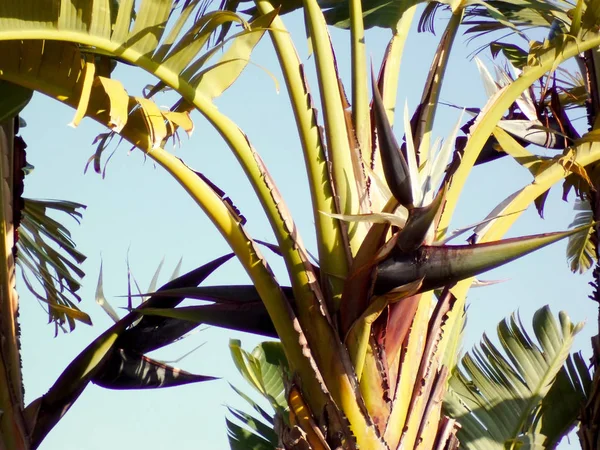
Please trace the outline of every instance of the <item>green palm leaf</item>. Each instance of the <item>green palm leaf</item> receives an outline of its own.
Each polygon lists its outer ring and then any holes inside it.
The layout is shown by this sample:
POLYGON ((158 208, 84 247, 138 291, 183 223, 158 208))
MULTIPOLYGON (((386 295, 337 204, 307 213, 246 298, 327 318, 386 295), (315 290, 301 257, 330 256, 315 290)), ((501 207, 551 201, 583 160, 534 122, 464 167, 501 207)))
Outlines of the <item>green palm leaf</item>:
POLYGON ((557 21, 566 24, 570 24, 570 19, 566 12, 574 6, 564 1, 555 1, 535 0, 524 2, 517 0, 501 0, 503 1, 473 2, 475 6, 467 10, 465 24, 469 26, 466 33, 482 34, 507 29, 513 32, 520 33, 522 28, 530 28, 534 27, 549 28, 557 21))
POLYGON ((533 342, 516 315, 501 322, 498 327, 498 335, 504 354, 484 334, 480 346, 464 357, 460 366, 450 379, 450 387, 444 403, 447 413, 459 421, 462 427, 458 434, 463 448, 486 450, 510 448, 527 445, 533 448, 539 447, 542 435, 546 438, 544 446, 558 441, 575 421, 589 376, 579 356, 572 360, 569 353, 574 337, 581 329, 584 324, 573 324, 564 312, 559 313, 559 322, 554 317, 547 306, 536 312, 533 319, 533 329, 538 342, 533 342), (555 407, 558 401, 561 407, 555 407))
POLYGON ((265 449, 274 450, 277 448, 278 438, 274 430, 274 423, 272 418, 269 426, 251 415, 239 410, 229 407, 229 412, 231 416, 244 425, 243 427, 228 419, 226 419, 229 440, 232 450, 265 449))
MULTIPOLYGON (((277 447, 277 441, 268 441, 258 433, 257 426, 258 422, 251 416, 240 412, 239 420, 244 422, 248 428, 243 427, 228 419, 226 421, 230 446, 232 450, 275 450, 277 447)), ((233 415, 234 410, 230 410, 233 415)), ((265 427, 262 423, 261 427, 265 427)))
POLYGON ((579 211, 570 225, 571 229, 577 227, 584 225, 590 225, 588 233, 580 233, 569 237, 566 251, 569 264, 572 271, 582 273, 586 272, 593 264, 596 260, 596 244, 594 241, 594 230, 591 226, 594 221, 592 211, 588 201, 578 201, 575 203, 574 210, 579 211))
POLYGON ((593 383, 586 362, 580 353, 575 353, 567 358, 566 362, 557 375, 550 390, 543 400, 538 417, 540 421, 535 425, 546 438, 546 447, 552 448, 559 443, 560 439, 568 434, 576 424, 575 418, 579 417, 582 406, 588 397, 593 383))
POLYGON ((278 439, 275 429, 277 420, 285 420, 288 407, 286 397, 284 382, 287 370, 287 361, 280 342, 262 342, 250 354, 242 349, 240 341, 231 339, 230 344, 230 350, 235 364, 241 374, 271 405, 275 411, 275 417, 270 415, 248 396, 233 386, 232 387, 259 415, 261 420, 245 412, 229 407, 229 414, 244 426, 240 426, 227 418, 227 424, 228 434, 231 448, 235 450, 257 449, 273 449, 278 448, 278 439))
POLYGON ((262 395, 266 398, 276 411, 283 413, 287 408, 287 401, 285 395, 284 380, 287 370, 287 361, 281 343, 277 342, 264 342, 259 345, 250 354, 241 348, 241 341, 233 339, 230 342, 230 350, 236 366, 244 378, 262 395))
POLYGON ((68 216, 79 222, 82 216, 81 210, 86 208, 82 204, 66 201, 24 199, 24 206, 21 212, 17 257, 16 261, 21 269, 25 284, 37 299, 47 305, 50 320, 55 322, 56 326, 62 328, 66 322, 73 331, 76 320, 91 325, 91 319, 87 314, 79 310, 75 304, 81 300, 77 292, 81 286, 80 282, 85 274, 79 265, 87 258, 77 250, 67 227, 53 218, 53 214, 60 214, 68 216))

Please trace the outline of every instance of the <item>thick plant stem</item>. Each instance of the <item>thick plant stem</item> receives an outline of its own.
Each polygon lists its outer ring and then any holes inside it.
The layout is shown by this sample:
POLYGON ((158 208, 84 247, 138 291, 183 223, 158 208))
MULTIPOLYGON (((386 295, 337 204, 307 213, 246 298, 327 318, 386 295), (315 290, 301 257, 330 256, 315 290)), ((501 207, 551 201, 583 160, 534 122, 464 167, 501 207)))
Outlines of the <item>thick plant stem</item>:
POLYGON ((295 319, 284 295, 259 251, 245 233, 241 224, 232 216, 227 207, 208 185, 180 160, 162 149, 155 149, 146 153, 174 177, 204 211, 229 244, 253 282, 271 317, 276 330, 284 346, 289 363, 297 370, 309 397, 317 407, 323 408, 326 403, 326 399, 308 358, 304 355, 299 333, 296 329, 295 319))
MULTIPOLYGON (((322 275, 322 281, 342 285, 341 280, 347 275, 348 269, 347 253, 342 244, 344 242, 339 221, 323 213, 333 214, 337 211, 323 144, 316 119, 311 97, 304 75, 304 70, 290 36, 281 19, 276 16, 271 25, 270 36, 278 58, 292 107, 302 147, 311 195, 317 242, 319 251, 319 259, 322 275)), ((260 0, 256 2, 259 11, 264 14, 272 12, 274 8, 268 0, 260 0)), ((332 315, 339 306, 339 296, 334 298, 330 307, 332 315)))
POLYGON ((535 56, 535 62, 525 67, 519 77, 509 85, 504 88, 495 96, 489 100, 473 127, 463 154, 460 165, 454 174, 447 194, 445 208, 439 223, 439 238, 446 233, 467 178, 483 146, 504 114, 520 95, 525 90, 546 73, 556 67, 561 63, 577 55, 583 51, 597 47, 600 43, 600 34, 589 32, 584 40, 578 39, 566 40, 559 53, 553 47, 535 56))
MULTIPOLYGON (((347 366, 343 362, 343 348, 332 332, 333 328, 328 328, 315 308, 308 312, 312 315, 314 331, 321 339, 322 345, 312 349, 319 366, 319 372, 306 356, 307 346, 301 342, 305 340, 281 289, 272 276, 258 251, 247 237, 240 224, 228 212, 227 208, 206 183, 177 158, 161 149, 154 149, 147 154, 151 157, 172 175, 202 208, 231 246, 254 283, 264 303, 282 342, 290 363, 298 372, 305 393, 313 411, 320 415, 326 403, 325 386, 320 384, 322 373, 333 398, 336 403, 346 414, 358 443, 361 447, 375 450, 383 447, 371 424, 361 411, 347 366)), ((307 282, 305 290, 311 289, 307 282)))
POLYGON ((350 8, 351 25, 352 79, 352 117, 355 129, 356 137, 365 165, 369 164, 368 157, 368 153, 371 147, 371 136, 370 113, 367 73, 366 53, 365 32, 362 17, 363 13, 362 8, 362 4, 360 0, 350 0, 349 4, 350 8))
MULTIPOLYGON (((363 413, 353 380, 353 371, 346 351, 328 320, 314 275, 314 270, 307 260, 304 250, 280 198, 258 155, 250 146, 244 134, 210 102, 201 97, 193 98, 190 85, 179 85, 179 92, 192 97, 194 104, 217 129, 243 163, 255 176, 251 176, 255 185, 262 193, 258 196, 269 205, 265 208, 276 214, 270 216, 276 228, 281 251, 285 256, 294 290, 298 317, 292 312, 285 296, 255 246, 254 242, 245 232, 234 213, 228 209, 221 199, 198 175, 179 160, 159 148, 152 149, 152 141, 134 125, 127 124, 119 133, 127 140, 137 146, 169 171, 186 189, 204 210, 239 258, 255 285, 273 321, 286 350, 290 363, 303 381, 302 388, 313 411, 320 416, 333 398, 349 419, 357 440, 369 448, 379 448, 380 441, 367 417, 363 413)), ((56 87, 50 80, 29 80, 29 87, 59 99, 77 109, 79 93, 75 92, 58 96, 56 87)), ((107 126, 108 117, 88 111, 91 117, 107 126)), ((20 83, 19 77, 15 76, 13 81, 20 83)))
POLYGON ((451 18, 441 39, 430 69, 429 76, 422 96, 421 103, 422 112, 420 116, 420 122, 416 128, 417 134, 413 137, 415 147, 421 154, 421 158, 427 158, 435 116, 445 74, 449 61, 451 50, 454 46, 454 42, 463 16, 464 9, 462 8, 452 14, 451 18))
POLYGON ((19 334, 17 322, 18 312, 18 297, 15 289, 14 230, 13 176, 14 172, 13 164, 14 118, 0 124, 0 210, 1 214, 0 231, 0 253, 4 262, 0 272, 0 409, 2 413, 0 417, 0 448, 8 450, 28 450, 29 444, 23 413, 24 403, 21 370, 19 334))
MULTIPOLYGON (((310 35, 314 51, 317 76, 322 103, 324 122, 324 126, 334 188, 338 199, 339 214, 357 214, 360 210, 361 200, 358 187, 360 183, 359 178, 363 176, 353 160, 354 150, 350 144, 349 135, 335 59, 324 16, 319 5, 316 0, 303 0, 307 29, 310 35)), ((347 225, 350 250, 355 254, 366 233, 365 224, 356 223, 347 225)), ((334 292, 334 295, 341 295, 342 286, 339 284, 339 292, 334 292)))
MULTIPOLYGON (((252 186, 270 224, 293 282, 295 273, 301 278, 303 262, 302 247, 298 231, 287 213, 285 203, 273 183, 260 157, 252 147, 247 137, 232 120, 220 112, 211 100, 204 95, 199 95, 191 80, 187 80, 180 74, 142 53, 134 47, 121 49, 119 44, 101 37, 71 31, 62 33, 60 39, 91 46, 110 55, 118 55, 120 59, 131 63, 154 75, 161 81, 178 92, 189 104, 194 106, 208 121, 221 136, 237 159, 252 186)), ((28 38, 53 40, 57 38, 53 30, 49 31, 44 29, 37 33, 31 33, 28 38)), ((16 33, 6 33, 2 35, 2 40, 20 41, 23 37, 16 33)), ((40 84, 28 87, 40 91, 47 91, 54 87, 40 84)), ((334 273, 333 280, 343 277, 346 273, 334 273)), ((73 98, 66 98, 65 101, 77 109, 77 104, 72 104, 73 98)), ((139 135, 131 142, 140 147, 139 135)), ((16 83, 22 85, 19 79, 12 79, 16 83)), ((145 142, 142 140, 141 148, 147 150, 144 146, 145 142)))

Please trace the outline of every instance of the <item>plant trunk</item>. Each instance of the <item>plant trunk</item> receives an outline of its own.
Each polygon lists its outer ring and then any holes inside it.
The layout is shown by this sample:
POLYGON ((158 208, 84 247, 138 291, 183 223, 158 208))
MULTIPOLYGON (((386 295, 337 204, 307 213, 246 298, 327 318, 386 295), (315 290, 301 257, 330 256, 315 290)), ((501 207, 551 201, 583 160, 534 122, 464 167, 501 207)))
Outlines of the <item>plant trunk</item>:
MULTIPOLYGON (((592 176, 593 188, 588 195, 593 217, 596 222, 594 229, 594 240, 597 262, 593 272, 593 279, 591 283, 593 291, 589 298, 599 304, 598 321, 598 334, 591 339, 592 349, 591 365, 593 372, 593 379, 592 384, 589 388, 586 402, 582 409, 578 434, 580 441, 583 450, 600 450, 600 435, 599 431, 600 419, 600 359, 600 249, 598 244, 600 240, 600 225, 597 221, 600 217, 600 197, 598 189, 600 188, 600 180, 597 175, 598 171, 593 169, 588 171, 592 176)), ((588 96, 586 107, 589 131, 596 129, 595 124, 600 106, 600 93, 598 83, 598 70, 597 66, 598 58, 597 50, 588 50, 583 55, 582 61, 585 68, 586 75, 585 79, 588 96)))
MULTIPOLYGON (((21 365, 18 319, 18 297, 16 292, 15 253, 16 235, 15 231, 18 221, 19 210, 14 205, 19 205, 22 192, 22 167, 19 165, 23 155, 15 155, 15 125, 18 117, 0 123, 0 213, 2 217, 0 232, 0 252, 4 264, 0 269, 0 411, 0 450, 29 450, 29 441, 24 413, 24 397, 21 373, 21 365)), ((23 146, 17 145, 19 149, 24 151, 23 146)))
MULTIPOLYGON (((589 389, 585 405, 582 409, 580 426, 578 432, 579 439, 583 450, 600 450, 600 335, 600 263, 597 262, 593 274, 593 280, 591 283, 594 292, 590 295, 590 299, 598 304, 599 309, 598 318, 598 328, 599 334, 591 338, 592 348, 592 353, 591 364, 593 372, 593 379, 592 384, 589 389)), ((595 243, 597 260, 600 261, 600 249, 598 245, 600 237, 600 225, 598 221, 600 218, 600 197, 598 189, 600 189, 600 180, 596 179, 592 181, 594 182, 595 191, 590 193, 590 202, 595 222, 595 243)))

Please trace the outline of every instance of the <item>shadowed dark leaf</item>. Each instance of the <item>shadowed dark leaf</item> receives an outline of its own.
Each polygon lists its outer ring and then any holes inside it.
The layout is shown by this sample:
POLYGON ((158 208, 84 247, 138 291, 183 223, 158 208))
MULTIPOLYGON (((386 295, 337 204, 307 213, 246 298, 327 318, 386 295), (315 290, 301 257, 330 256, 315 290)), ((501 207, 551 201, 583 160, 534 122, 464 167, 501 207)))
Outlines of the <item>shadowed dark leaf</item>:
MULTIPOLYGON (((176 308, 145 308, 138 311, 148 319, 153 318, 160 319, 160 324, 145 332, 135 331, 139 324, 124 333, 119 341, 119 345, 139 353, 146 353, 168 345, 202 324, 217 326, 242 331, 259 334, 269 337, 277 337, 272 323, 256 290, 253 285, 234 285, 230 286, 212 286, 186 287, 160 290, 150 294, 139 294, 143 296, 150 295, 154 298, 165 297, 170 298, 208 300, 218 304, 176 308)), ((293 295, 291 287, 281 287, 292 304, 293 304, 293 295)))
MULTIPOLYGON (((178 336, 176 331, 177 327, 172 324, 168 327, 164 336, 157 332, 162 328, 167 319, 163 317, 146 315, 134 326, 124 332, 120 337, 118 343, 118 348, 125 348, 142 354, 154 349, 159 348, 171 342, 194 328, 183 324, 182 331, 178 336)), ((197 286, 225 262, 232 258, 233 254, 229 254, 216 259, 169 282, 162 286, 158 291, 184 288, 197 286)), ((150 308, 175 308, 185 297, 179 295, 163 296, 153 295, 141 305, 139 309, 150 308)))
POLYGON ((475 245, 443 246, 423 246, 413 252, 407 253, 395 248, 387 259, 378 265, 375 287, 375 295, 381 294, 419 279, 423 279, 423 285, 420 292, 426 291, 451 284, 487 271, 502 265, 550 244, 574 234, 585 231, 590 227, 583 227, 571 231, 534 235, 475 245))
MULTIPOLYGON (((218 285, 216 286, 207 286, 189 287, 159 290, 153 293, 140 294, 140 296, 149 296, 158 297, 162 296, 171 297, 177 297, 191 299, 211 301, 217 303, 242 303, 261 302, 260 297, 254 285, 218 285)), ((283 291, 289 299, 293 298, 292 287, 282 286, 283 291)))
POLYGON ((230 384, 231 388, 252 407, 252 408, 264 421, 268 423, 274 428, 274 417, 268 413, 250 397, 239 389, 234 386, 230 384))
POLYGON ((242 423, 256 434, 276 446, 278 441, 278 438, 272 426, 268 426, 263 423, 252 416, 238 409, 228 407, 229 413, 236 419, 242 423))
POLYGON ((21 110, 28 104, 33 95, 33 91, 24 87, 2 80, 0 83, 0 122, 10 119, 18 115, 21 110))
POLYGON ((246 450, 250 449, 255 450, 275 450, 276 446, 272 443, 267 441, 253 432, 234 423, 228 419, 226 419, 229 441, 230 446, 232 450, 246 450))
POLYGON ((513 66, 520 69, 527 64, 527 52, 522 49, 518 46, 513 44, 500 42, 492 42, 490 45, 490 50, 494 58, 496 58, 500 51, 501 51, 506 58, 510 61, 513 66))
POLYGON ((592 382, 586 362, 580 353, 574 353, 568 357, 564 365, 557 375, 548 393, 542 401, 541 408, 539 414, 542 434, 548 437, 545 448, 554 448, 560 441, 565 436, 574 428, 582 405, 589 394, 592 382))
POLYGON ((90 344, 72 361, 45 395, 33 402, 25 410, 30 410, 31 414, 27 414, 31 419, 31 448, 35 450, 50 431, 67 412, 91 380, 102 368, 104 363, 111 358, 111 353, 115 347, 115 343, 120 333, 136 319, 137 315, 129 314, 112 326, 90 344))
POLYGON ((151 389, 171 387, 192 383, 214 380, 214 377, 192 374, 136 353, 122 349, 115 350, 104 364, 103 370, 93 377, 92 381, 99 386, 110 389, 151 389))
POLYGON ((148 315, 153 315, 170 318, 158 330, 154 331, 151 340, 153 345, 150 347, 146 346, 147 351, 156 349, 169 344, 201 324, 209 325, 276 338, 277 334, 270 318, 262 302, 254 302, 250 303, 236 304, 229 303, 184 307, 169 309, 158 308, 141 310, 138 312, 148 315))
POLYGON ((412 206, 413 200, 409 170, 405 157, 401 152, 390 125, 380 93, 376 83, 375 77, 372 74, 373 106, 374 116, 382 162, 385 178, 390 189, 395 198, 404 206, 412 206))
POLYGON ((544 219, 544 209, 547 198, 550 191, 551 190, 548 190, 538 196, 534 201, 535 206, 540 218, 544 219))
POLYGON ((410 211, 406 225, 399 233, 397 242, 397 246, 404 252, 409 252, 414 250, 423 244, 428 231, 442 208, 445 194, 445 188, 441 188, 436 197, 430 205, 420 208, 415 208, 410 211))

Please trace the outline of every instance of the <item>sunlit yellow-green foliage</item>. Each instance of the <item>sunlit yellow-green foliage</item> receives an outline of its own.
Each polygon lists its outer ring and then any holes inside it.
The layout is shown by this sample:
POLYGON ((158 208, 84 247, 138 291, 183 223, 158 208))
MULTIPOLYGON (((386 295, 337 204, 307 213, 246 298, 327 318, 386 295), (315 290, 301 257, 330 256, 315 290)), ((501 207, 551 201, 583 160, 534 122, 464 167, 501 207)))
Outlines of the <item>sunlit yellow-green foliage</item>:
MULTIPOLYGON (((285 448, 292 448, 291 435, 315 449, 457 448, 457 421, 444 416, 441 403, 456 362, 465 316, 465 297, 476 275, 568 236, 589 235, 589 223, 580 218, 574 231, 500 241, 523 211, 556 184, 571 176, 585 187, 590 179, 586 170, 600 159, 600 147, 594 130, 566 146, 557 158, 543 158, 526 149, 503 121, 508 110, 525 112, 524 94, 540 79, 545 80, 567 59, 600 46, 595 4, 578 3, 559 33, 519 54, 519 76, 488 83, 493 93, 470 127, 463 148, 456 146, 459 124, 443 144, 432 138, 434 118, 450 54, 465 15, 473 11, 471 2, 447 1, 451 13, 424 84, 420 105, 413 113, 394 114, 400 60, 417 5, 407 4, 388 15, 353 0, 323 10, 316 0, 281 7, 266 0, 256 0, 254 20, 247 20, 234 11, 240 2, 224 2, 225 9, 207 12, 201 0, 93 0, 55 0, 40 8, 41 0, 4 0, 0 6, 0 79, 50 96, 74 108, 73 127, 88 116, 109 129, 99 137, 95 164, 116 132, 162 166, 202 208, 226 240, 248 274, 281 342, 290 372, 278 374, 286 380, 285 398, 289 412, 280 398, 274 403, 281 419, 280 437, 285 448), (242 130, 212 103, 232 84, 249 62, 252 50, 264 35, 270 35, 282 71, 304 156, 318 244, 318 267, 312 263, 287 207, 259 154, 242 130), (165 144, 180 131, 193 132, 192 114, 196 111, 220 133, 246 174, 269 221, 291 280, 289 292, 279 285, 237 211, 215 185, 165 150, 165 144), (531 172, 533 180, 492 211, 475 229, 475 243, 448 247, 449 227, 466 181, 492 135, 501 150, 531 172), (280 13, 302 6, 314 56, 318 85, 313 94, 280 13), (350 30, 352 71, 350 100, 345 97, 326 23, 346 25, 350 30), (393 32, 377 77, 366 71, 365 27, 384 24, 393 32), (127 63, 156 76, 156 83, 144 97, 131 96, 111 74, 115 63, 127 63), (150 97, 164 88, 172 88, 180 98, 170 109, 159 108, 150 97), (395 118, 404 135, 402 146, 391 130, 395 118), (241 24, 242 31, 226 35, 232 24, 241 24), (317 118, 315 99, 319 99, 323 120, 317 118)), ((49 393, 24 410, 0 388, 0 409, 20 412, 0 418, 6 449, 27 448, 28 444, 8 436, 13 427, 30 428, 37 446, 93 376, 100 378, 106 359, 129 349, 118 347, 119 339, 141 311, 132 311, 87 348, 63 374, 49 393)), ((242 372, 262 394, 268 395, 260 367, 265 348, 250 356, 232 342, 232 351, 242 372)), ((567 347, 577 329, 562 315, 564 347, 542 376, 554 377, 567 358, 567 347)), ((1 272, 3 312, 17 301, 12 290, 14 270, 9 264, 1 272)), ((8 213, 3 219, 1 252, 10 255, 12 219, 8 213)), ((476 4, 503 27, 519 28, 488 3, 476 4)), ((10 211, 11 183, 3 182, 0 193, 1 211, 10 211)), ((591 264, 589 239, 580 245, 579 268, 591 264)), ((8 375, 20 386, 20 372, 0 367, 0 376, 8 375)), ((19 354, 15 349, 0 355, 5 366, 19 354)), ((6 180, 9 155, 3 155, 0 170, 6 180)), ((159 314, 157 305, 150 305, 147 317, 159 314)), ((539 402, 549 390, 535 390, 539 402)), ((433 14, 432 3, 426 3, 425 14, 433 14)), ((14 330, 1 330, 15 340, 14 330)), ((561 10, 551 7, 552 13, 561 18, 561 10)), ((548 4, 535 2, 532 11, 548 4)), ((545 312, 545 323, 555 323, 545 312)))

